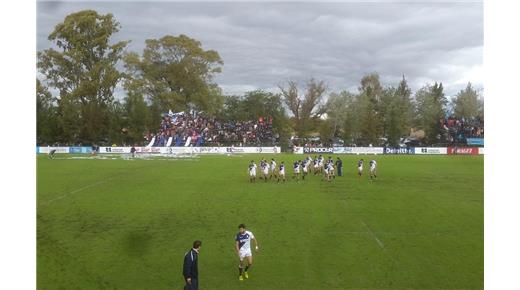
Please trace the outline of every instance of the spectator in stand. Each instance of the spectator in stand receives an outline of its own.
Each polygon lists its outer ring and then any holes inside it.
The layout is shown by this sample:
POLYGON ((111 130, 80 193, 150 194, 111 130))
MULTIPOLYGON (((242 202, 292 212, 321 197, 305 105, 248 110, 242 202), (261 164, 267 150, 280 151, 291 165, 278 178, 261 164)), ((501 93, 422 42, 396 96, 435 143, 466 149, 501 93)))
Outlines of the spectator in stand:
POLYGON ((484 138, 484 121, 479 117, 471 118, 467 119, 451 116, 445 119, 441 119, 440 123, 444 133, 443 132, 442 136, 444 140, 449 143, 465 143, 466 138, 484 138))

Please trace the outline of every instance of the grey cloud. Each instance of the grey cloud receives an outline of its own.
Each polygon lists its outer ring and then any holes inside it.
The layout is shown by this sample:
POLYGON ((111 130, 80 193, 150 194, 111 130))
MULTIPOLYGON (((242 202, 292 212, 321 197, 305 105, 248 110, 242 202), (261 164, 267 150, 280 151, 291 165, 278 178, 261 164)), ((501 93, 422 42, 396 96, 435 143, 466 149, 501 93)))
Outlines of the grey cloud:
POLYGON ((427 82, 442 81, 449 96, 465 87, 465 81, 470 81, 478 87, 482 87, 483 3, 272 3, 217 3, 125 2, 59 3, 39 2, 37 8, 37 43, 39 51, 50 46, 47 36, 55 25, 69 13, 85 9, 94 9, 101 13, 113 13, 123 27, 114 40, 133 40, 127 50, 142 51, 145 39, 162 37, 167 34, 177 35, 181 33, 200 40, 206 49, 213 49, 219 52, 224 61, 223 72, 215 78, 226 94, 239 94, 255 88, 275 90, 278 83, 292 79, 302 83, 311 76, 328 82, 331 92, 345 89, 356 90, 360 79, 365 73, 378 72, 384 85, 396 85, 404 74, 415 91, 427 82))

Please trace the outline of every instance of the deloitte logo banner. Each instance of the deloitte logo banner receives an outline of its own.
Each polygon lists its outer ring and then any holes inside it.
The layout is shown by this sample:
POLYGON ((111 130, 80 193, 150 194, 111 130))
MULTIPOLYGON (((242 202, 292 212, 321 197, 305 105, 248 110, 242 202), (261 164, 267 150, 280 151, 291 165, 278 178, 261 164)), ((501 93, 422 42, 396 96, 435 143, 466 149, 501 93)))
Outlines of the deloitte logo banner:
POLYGON ((415 154, 415 149, 413 148, 408 147, 406 148, 397 148, 385 147, 384 150, 384 154, 415 154))

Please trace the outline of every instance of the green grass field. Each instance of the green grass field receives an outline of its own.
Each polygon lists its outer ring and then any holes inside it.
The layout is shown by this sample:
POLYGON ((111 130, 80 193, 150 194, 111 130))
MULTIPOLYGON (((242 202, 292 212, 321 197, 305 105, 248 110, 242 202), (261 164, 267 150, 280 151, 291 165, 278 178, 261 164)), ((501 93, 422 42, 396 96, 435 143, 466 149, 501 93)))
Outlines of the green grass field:
MULTIPOLYGON (((372 183, 366 175, 358 179, 355 172, 358 156, 342 156, 345 174, 328 184, 315 175, 300 183, 289 181, 285 184, 258 182, 250 185, 247 174, 248 161, 253 158, 258 162, 260 155, 229 156, 202 156, 195 160, 75 160, 59 154, 54 161, 42 155, 37 157, 37 289, 183 289, 182 264, 184 254, 196 238, 203 241, 199 263, 200 289, 384 289, 483 289, 484 258, 483 191, 484 160, 482 156, 377 156, 379 179, 372 183), (234 238, 239 223, 245 223, 258 239, 261 251, 254 255, 254 264, 248 280, 241 282, 237 279, 238 260, 234 251, 234 238)), ((290 162, 303 156, 283 154, 261 156, 285 161, 288 175, 292 174, 290 162)), ((364 156, 366 164, 372 156, 364 156)))

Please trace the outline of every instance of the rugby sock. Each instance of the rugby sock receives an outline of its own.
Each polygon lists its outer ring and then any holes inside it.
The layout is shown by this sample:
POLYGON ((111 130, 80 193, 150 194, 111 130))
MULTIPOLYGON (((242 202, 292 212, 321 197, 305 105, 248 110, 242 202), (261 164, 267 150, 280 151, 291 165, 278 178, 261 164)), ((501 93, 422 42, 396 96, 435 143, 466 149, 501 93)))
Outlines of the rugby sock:
POLYGON ((242 275, 243 271, 243 269, 240 265, 239 267, 239 275, 242 275))
POLYGON ((247 272, 249 268, 249 264, 248 266, 246 266, 244 271, 247 272))

